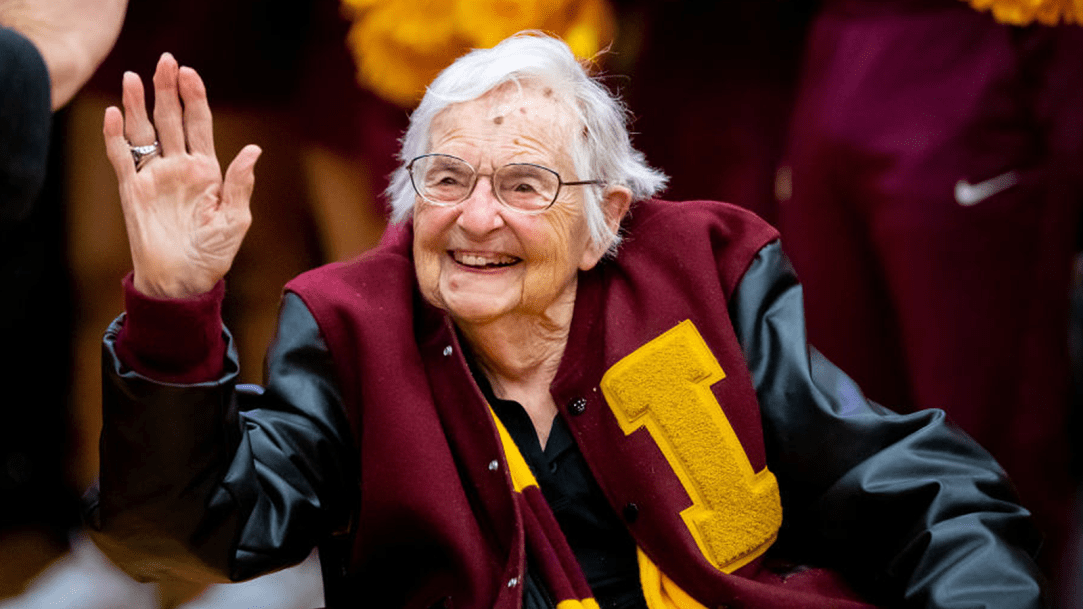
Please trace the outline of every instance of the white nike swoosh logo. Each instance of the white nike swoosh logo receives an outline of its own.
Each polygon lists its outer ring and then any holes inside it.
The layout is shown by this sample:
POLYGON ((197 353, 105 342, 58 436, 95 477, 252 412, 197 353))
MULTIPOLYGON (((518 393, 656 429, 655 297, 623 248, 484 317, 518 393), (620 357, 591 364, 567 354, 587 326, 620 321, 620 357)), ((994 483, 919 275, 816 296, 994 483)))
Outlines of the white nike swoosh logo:
POLYGON ((961 206, 972 206, 984 200, 1013 186, 1018 183, 1018 175, 1013 169, 1002 174, 976 184, 971 184, 965 180, 959 180, 955 185, 954 194, 956 202, 961 206))

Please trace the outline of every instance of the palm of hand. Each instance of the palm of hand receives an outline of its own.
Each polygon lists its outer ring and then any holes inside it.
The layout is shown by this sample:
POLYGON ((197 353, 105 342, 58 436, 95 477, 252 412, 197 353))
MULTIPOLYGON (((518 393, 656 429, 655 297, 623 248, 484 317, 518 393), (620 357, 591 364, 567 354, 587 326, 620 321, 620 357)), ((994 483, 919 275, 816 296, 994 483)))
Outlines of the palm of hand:
POLYGON ((125 211, 136 276, 155 292, 168 293, 176 289, 193 294, 206 292, 228 271, 250 224, 251 216, 248 206, 238 207, 223 204, 223 181, 216 158, 196 154, 157 159, 135 175, 121 199, 128 199, 125 211))

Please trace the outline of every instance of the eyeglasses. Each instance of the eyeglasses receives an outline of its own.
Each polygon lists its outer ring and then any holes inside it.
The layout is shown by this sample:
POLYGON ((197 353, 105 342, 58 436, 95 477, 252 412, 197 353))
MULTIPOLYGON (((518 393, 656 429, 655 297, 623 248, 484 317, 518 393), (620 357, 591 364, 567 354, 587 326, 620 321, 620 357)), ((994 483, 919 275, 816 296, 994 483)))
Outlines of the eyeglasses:
MULTIPOLYGON (((511 163, 498 168, 490 175, 494 194, 501 203, 513 210, 524 213, 535 214, 547 210, 556 200, 562 186, 603 185, 601 180, 564 182, 556 171, 543 166, 526 163, 511 163)), ((407 166, 414 189, 421 198, 432 204, 440 206, 453 206, 465 200, 472 194, 480 174, 465 160, 451 155, 441 154, 426 154, 414 158, 407 166)))

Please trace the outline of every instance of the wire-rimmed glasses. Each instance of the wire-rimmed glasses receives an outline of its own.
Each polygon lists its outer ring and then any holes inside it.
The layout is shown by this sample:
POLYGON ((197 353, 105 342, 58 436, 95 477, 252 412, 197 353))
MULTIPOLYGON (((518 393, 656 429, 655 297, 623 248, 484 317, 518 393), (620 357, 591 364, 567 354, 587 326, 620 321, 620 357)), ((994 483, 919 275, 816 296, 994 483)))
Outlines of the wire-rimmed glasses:
MULTIPOLYGON (((525 163, 510 163, 497 168, 491 175, 492 188, 495 196, 502 204, 518 212, 534 214, 546 211, 556 200, 562 186, 603 185, 602 180, 592 180, 564 182, 556 171, 540 165, 525 163)), ((467 161, 452 155, 434 153, 416 157, 407 166, 413 187, 419 196, 429 203, 440 206, 453 206, 465 200, 472 194, 480 174, 467 161)))

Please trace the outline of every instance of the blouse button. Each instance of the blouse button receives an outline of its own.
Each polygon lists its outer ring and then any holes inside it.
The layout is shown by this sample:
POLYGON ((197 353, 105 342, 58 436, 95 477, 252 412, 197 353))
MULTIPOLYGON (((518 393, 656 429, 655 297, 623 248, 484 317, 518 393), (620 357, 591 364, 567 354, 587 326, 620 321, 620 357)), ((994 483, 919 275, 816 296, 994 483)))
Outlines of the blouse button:
POLYGON ((450 356, 453 352, 453 349, 451 345, 447 345, 443 350, 443 355, 446 357, 450 356))
POLYGON ((499 467, 499 463, 498 461, 494 459, 494 460, 490 461, 488 465, 488 467, 489 471, 493 471, 493 472, 497 471, 499 467))
POLYGON ((587 402, 584 398, 578 397, 570 401, 568 405, 568 411, 573 415, 579 415, 583 413, 586 409, 587 402))
POLYGON ((517 577, 512 577, 512 578, 508 580, 507 585, 508 588, 512 588, 518 585, 519 583, 519 578, 517 577))

